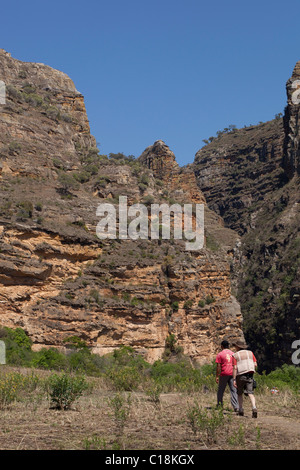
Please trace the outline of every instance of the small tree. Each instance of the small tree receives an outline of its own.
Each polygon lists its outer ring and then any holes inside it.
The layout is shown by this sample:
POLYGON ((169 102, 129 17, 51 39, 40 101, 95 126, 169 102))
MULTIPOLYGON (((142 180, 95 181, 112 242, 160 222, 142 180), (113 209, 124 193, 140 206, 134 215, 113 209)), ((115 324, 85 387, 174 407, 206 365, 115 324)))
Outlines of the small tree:
POLYGON ((84 377, 74 376, 74 377, 65 373, 61 374, 53 374, 49 379, 48 385, 51 402, 56 408, 61 410, 65 410, 69 409, 73 402, 80 397, 87 388, 87 384, 84 377))
POLYGON ((58 181, 61 187, 63 193, 66 194, 71 190, 75 190, 79 188, 79 184, 76 180, 73 175, 66 173, 62 172, 59 174, 58 181))

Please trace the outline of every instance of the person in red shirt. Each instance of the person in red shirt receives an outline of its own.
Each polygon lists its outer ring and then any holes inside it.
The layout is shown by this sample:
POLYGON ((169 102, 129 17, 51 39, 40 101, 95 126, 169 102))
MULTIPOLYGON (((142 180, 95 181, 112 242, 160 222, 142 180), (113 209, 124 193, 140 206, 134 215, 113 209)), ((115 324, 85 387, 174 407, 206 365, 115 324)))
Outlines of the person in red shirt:
POLYGON ((227 340, 223 340, 221 344, 221 352, 219 352, 216 358, 217 369, 216 370, 216 383, 218 384, 217 399, 217 406, 223 406, 223 396, 227 385, 229 386, 231 399, 231 404, 235 411, 238 411, 239 406, 238 403, 237 390, 233 383, 233 366, 232 357, 234 353, 229 348, 229 344, 227 340))

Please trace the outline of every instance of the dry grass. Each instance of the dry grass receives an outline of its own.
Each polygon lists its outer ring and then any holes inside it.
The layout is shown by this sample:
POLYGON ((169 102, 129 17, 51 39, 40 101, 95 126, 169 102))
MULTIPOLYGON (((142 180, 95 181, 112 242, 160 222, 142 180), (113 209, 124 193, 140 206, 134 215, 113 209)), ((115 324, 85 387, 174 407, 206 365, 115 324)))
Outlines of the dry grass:
MULTIPOLYGON (((120 398, 130 396, 129 416, 125 417, 120 425, 120 409, 118 414, 109 401, 116 396, 116 391, 110 390, 107 383, 101 379, 92 379, 93 387, 73 405, 71 409, 66 411, 50 409, 48 397, 38 387, 34 392, 23 396, 21 401, 16 401, 1 410, 0 450, 82 450, 86 449, 167 450, 188 450, 209 449, 213 450, 250 449, 272 450, 295 449, 300 450, 300 415, 299 398, 285 392, 274 396, 267 393, 257 394, 258 418, 252 419, 249 399, 245 398, 245 417, 240 417, 231 412, 229 394, 225 392, 224 423, 217 428, 214 441, 208 442, 204 431, 194 434, 187 415, 189 409, 197 401, 203 410, 209 413, 215 408, 216 396, 214 392, 202 393, 173 393, 161 394, 159 401, 155 403, 145 392, 121 393, 120 398)), ((127 402, 121 403, 121 410, 128 406, 127 402)))

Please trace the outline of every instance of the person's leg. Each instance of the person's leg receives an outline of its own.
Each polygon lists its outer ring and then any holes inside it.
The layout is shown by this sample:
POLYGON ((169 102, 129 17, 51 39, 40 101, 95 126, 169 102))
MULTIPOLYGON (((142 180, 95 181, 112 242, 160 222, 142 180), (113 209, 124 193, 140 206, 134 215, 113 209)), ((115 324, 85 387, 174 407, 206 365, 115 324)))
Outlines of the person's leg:
POLYGON ((230 377, 229 382, 228 382, 230 390, 231 398, 231 403, 234 410, 237 411, 239 407, 237 391, 236 387, 233 384, 233 379, 234 378, 230 377))
POLYGON ((257 418, 257 415, 256 402, 253 390, 253 378, 250 378, 247 384, 246 389, 248 393, 249 398, 251 402, 252 410, 252 416, 253 418, 257 418))
POLYGON ((255 397, 253 393, 249 393, 249 397, 251 402, 252 408, 252 416, 256 418, 257 416, 256 402, 255 397))
POLYGON ((223 406, 223 397, 226 386, 228 381, 228 377, 226 376, 221 376, 220 375, 219 380, 217 395, 217 405, 219 406, 223 406))
POLYGON ((239 411, 239 415, 243 415, 244 411, 243 410, 243 394, 239 394, 238 397, 239 411))
POLYGON ((243 401, 244 383, 243 376, 237 376, 236 378, 237 390, 239 409, 239 415, 243 415, 244 414, 243 409, 243 401))

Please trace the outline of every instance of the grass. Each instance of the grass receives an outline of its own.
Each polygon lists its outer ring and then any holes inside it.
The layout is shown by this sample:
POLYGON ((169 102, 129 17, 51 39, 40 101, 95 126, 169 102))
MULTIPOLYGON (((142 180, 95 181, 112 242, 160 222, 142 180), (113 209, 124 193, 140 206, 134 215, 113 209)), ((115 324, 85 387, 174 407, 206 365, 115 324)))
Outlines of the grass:
POLYGON ((268 374, 256 374, 257 387, 255 391, 259 417, 252 420, 250 400, 245 396, 245 417, 239 417, 231 410, 229 392, 225 392, 223 409, 216 409, 216 399, 215 364, 209 364, 199 367, 193 367, 182 354, 173 354, 166 359, 149 364, 130 347, 122 347, 103 357, 91 354, 83 341, 75 337, 68 338, 69 352, 66 356, 50 349, 47 353, 32 354, 30 342, 22 330, 18 330, 2 336, 9 346, 8 358, 20 363, 0 366, 0 406, 2 417, 2 426, 0 432, 0 449, 105 449, 110 450, 171 449, 285 449, 300 448, 299 428, 300 412, 300 368, 295 366, 285 366, 268 374), (279 391, 273 394, 275 388, 279 391))
POLYGON ((218 450, 247 449, 251 450, 300 449, 299 433, 297 433, 300 418, 299 395, 287 390, 276 395, 271 395, 270 390, 262 389, 257 392, 258 419, 252 419, 249 399, 245 397, 245 417, 239 417, 231 411, 229 392, 225 392, 223 410, 216 409, 216 390, 200 390, 196 392, 159 391, 159 395, 149 396, 144 385, 130 392, 116 390, 110 380, 105 377, 86 377, 87 387, 68 409, 61 409, 51 406, 51 401, 46 385, 53 375, 52 371, 13 368, 2 365, 0 383, 4 375, 15 376, 20 386, 16 398, 1 409, 0 449, 31 450, 170 450, 218 450), (285 425, 284 432, 281 426, 281 419, 285 425))

